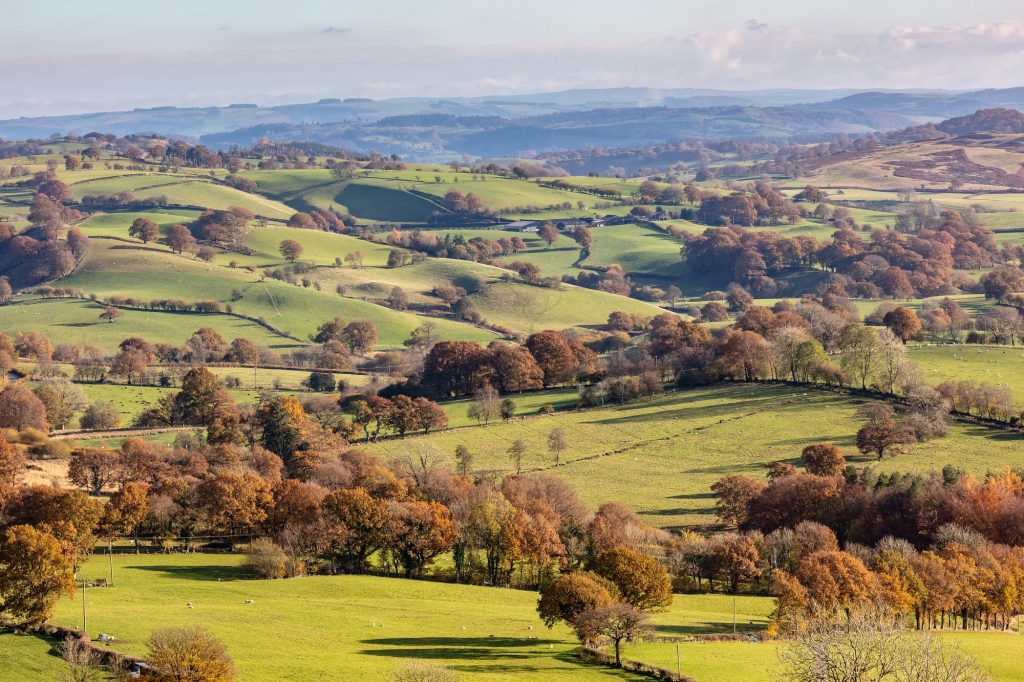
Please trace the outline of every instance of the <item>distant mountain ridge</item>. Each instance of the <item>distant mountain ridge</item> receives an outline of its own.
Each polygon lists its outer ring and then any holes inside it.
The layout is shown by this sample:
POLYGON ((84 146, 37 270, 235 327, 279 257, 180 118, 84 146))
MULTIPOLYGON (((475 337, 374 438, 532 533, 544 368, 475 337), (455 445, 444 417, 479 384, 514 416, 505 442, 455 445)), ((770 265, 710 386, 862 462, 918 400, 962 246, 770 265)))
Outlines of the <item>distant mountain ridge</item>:
POLYGON ((780 90, 738 91, 703 89, 614 88, 471 98, 399 98, 382 100, 328 98, 315 102, 266 107, 242 103, 221 107, 188 108, 166 107, 0 121, 0 137, 11 139, 44 138, 53 134, 101 132, 123 135, 149 133, 201 142, 213 148, 249 146, 261 140, 318 142, 363 152, 374 151, 427 161, 453 158, 460 155, 506 157, 595 147, 610 148, 659 143, 671 140, 711 140, 715 139, 817 141, 839 134, 884 133, 930 125, 990 108, 1024 109, 1024 87, 966 92, 940 91, 780 90))

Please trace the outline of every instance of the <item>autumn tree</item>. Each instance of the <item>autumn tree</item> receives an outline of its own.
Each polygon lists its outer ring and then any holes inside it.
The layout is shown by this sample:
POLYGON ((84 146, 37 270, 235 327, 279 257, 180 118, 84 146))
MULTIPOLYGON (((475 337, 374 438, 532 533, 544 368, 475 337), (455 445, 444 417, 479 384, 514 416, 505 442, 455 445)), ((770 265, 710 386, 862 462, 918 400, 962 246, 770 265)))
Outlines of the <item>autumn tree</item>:
POLYGON ((667 571, 660 562, 638 550, 620 546, 607 551, 598 557, 595 567, 596 572, 616 585, 623 601, 635 607, 646 610, 658 610, 668 607, 672 601, 672 583, 667 571))
POLYGON ((558 228, 551 221, 543 221, 539 227, 538 232, 538 237, 544 241, 549 247, 552 246, 559 236, 558 228))
POLYGON ((765 483, 746 476, 731 474, 722 478, 710 487, 716 498, 716 514, 724 523, 737 527, 742 526, 747 520, 751 501, 760 495, 768 487, 765 483))
POLYGON ((543 387, 544 373, 532 354, 527 348, 514 344, 492 342, 488 348, 490 352, 489 365, 493 368, 496 387, 503 392, 517 392, 543 387))
POLYGON ((555 384, 563 383, 572 379, 576 369, 576 359, 569 345, 563 335, 555 331, 548 330, 533 334, 527 338, 525 345, 543 373, 543 384, 545 388, 555 384))
POLYGON ((917 440, 913 426, 896 421, 894 411, 890 406, 883 404, 876 404, 870 408, 868 421, 858 431, 856 435, 856 446, 863 453, 875 452, 880 460, 884 455, 886 450, 912 444, 917 440))
POLYGON ((173 397, 173 421, 177 424, 209 425, 226 411, 237 411, 233 398, 220 384, 216 376, 209 370, 203 367, 188 370, 183 378, 181 390, 173 397))
POLYGON ((808 473, 823 476, 835 476, 840 475, 845 467, 845 459, 840 449, 832 443, 823 442, 809 445, 802 450, 801 456, 808 473))
POLYGON ((621 668, 621 645, 623 641, 630 642, 641 640, 651 635, 654 629, 649 616, 645 611, 627 604, 615 604, 599 607, 585 611, 577 616, 574 622, 574 628, 583 642, 594 642, 603 636, 612 641, 615 653, 615 665, 621 668))
POLYGON ((148 667, 144 677, 155 682, 232 682, 235 678, 234 666, 223 645, 205 630, 197 626, 185 628, 171 628, 156 630, 147 641, 148 653, 146 660, 148 667))
POLYGON ((81 487, 94 495, 102 494, 103 489, 115 481, 120 476, 120 460, 117 451, 102 448, 86 448, 72 454, 68 469, 68 478, 74 484, 81 487))
POLYGON ((593 573, 578 572, 576 573, 564 573, 542 590, 537 607, 538 614, 549 629, 560 621, 572 626, 580 614, 595 608, 614 604, 618 589, 609 581, 593 573))
POLYGON ((99 315, 99 319, 105 320, 109 323, 113 323, 115 319, 119 318, 123 315, 122 311, 112 306, 104 306, 103 312, 99 315))
POLYGON ((909 308, 901 306, 887 313, 884 317, 883 322, 904 344, 918 335, 922 329, 921 323, 916 312, 909 308))
POLYGON ((873 580, 871 574, 861 561, 848 553, 839 551, 818 551, 802 559, 795 568, 795 576, 806 589, 808 600, 813 609, 827 613, 837 610, 851 610, 865 605, 871 600, 873 593, 873 580))
POLYGON ((138 552, 138 529, 146 519, 150 507, 148 497, 149 485, 139 482, 126 482, 119 490, 110 497, 105 507, 101 526, 108 538, 117 534, 132 536, 138 552))
POLYGON ((187 251, 191 252, 196 247, 196 240, 186 226, 181 224, 173 224, 168 226, 166 231, 165 242, 170 249, 175 253, 181 254, 187 251))
POLYGON ((0 392, 0 427, 20 430, 29 427, 37 429, 45 432, 49 430, 45 406, 41 400, 27 388, 20 384, 14 384, 0 392))
POLYGON ((365 489, 358 487, 350 489, 342 489, 331 492, 323 501, 322 506, 325 516, 329 523, 343 526, 350 533, 349 540, 342 546, 336 548, 332 560, 338 560, 344 569, 358 574, 365 571, 368 558, 383 547, 388 538, 388 515, 386 502, 372 498, 365 489))
POLYGON ((752 580, 760 574, 759 564, 761 559, 757 545, 752 537, 746 534, 728 533, 716 537, 712 543, 711 556, 717 571, 724 575, 729 585, 729 592, 733 594, 737 593, 740 580, 752 580))
POLYGON ((364 354, 368 353, 372 350, 378 339, 376 327, 372 321, 355 321, 346 325, 341 334, 340 340, 348 348, 350 352, 364 354))
POLYGON ((451 513, 447 507, 437 502, 406 501, 390 503, 388 510, 389 522, 387 548, 403 567, 407 578, 417 575, 439 555, 451 550, 457 534, 451 513))
POLYGON ((8 527, 0 540, 0 612, 20 621, 33 624, 40 623, 52 616, 58 600, 73 593, 75 585, 73 564, 61 541, 41 528, 21 524, 8 527))
POLYGON ((145 217, 141 217, 134 220, 130 227, 128 232, 129 236, 137 238, 145 244, 158 239, 160 233, 158 225, 151 219, 145 217))
POLYGON ((279 247, 279 253, 289 262, 295 262, 302 254, 304 250, 302 244, 295 240, 289 239, 285 239, 280 242, 279 247))
POLYGON ((253 417, 254 424, 257 428, 261 445, 279 456, 287 463, 295 451, 300 449, 303 443, 303 430, 308 419, 299 402, 294 396, 274 396, 260 403, 253 417))
POLYGON ((269 486, 262 478, 252 471, 222 471, 207 476, 196 488, 197 509, 211 529, 221 532, 235 534, 251 532, 266 520, 268 510, 272 502, 269 486))
POLYGON ((3 508, 4 502, 15 490, 22 477, 25 463, 24 455, 20 449, 11 444, 0 435, 0 508, 3 508))
POLYGON ((466 341, 442 341, 432 346, 424 361, 423 382, 444 396, 468 395, 481 385, 481 375, 486 373, 490 357, 490 353, 478 344, 466 341))

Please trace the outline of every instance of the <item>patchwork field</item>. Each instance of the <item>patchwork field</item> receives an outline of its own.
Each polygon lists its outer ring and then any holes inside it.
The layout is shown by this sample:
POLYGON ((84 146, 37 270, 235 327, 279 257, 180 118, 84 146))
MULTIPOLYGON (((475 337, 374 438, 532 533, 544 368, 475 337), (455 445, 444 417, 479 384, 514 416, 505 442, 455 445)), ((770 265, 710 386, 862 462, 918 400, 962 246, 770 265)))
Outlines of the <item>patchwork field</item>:
POLYGON ((725 385, 677 392, 636 404, 521 418, 508 423, 495 423, 366 445, 367 449, 389 459, 420 452, 454 466, 454 450, 461 443, 473 453, 476 470, 506 472, 515 471, 506 451, 515 439, 523 439, 529 448, 523 460, 524 469, 557 475, 572 483, 592 508, 606 501, 626 501, 649 523, 662 527, 704 527, 715 524, 712 484, 726 474, 739 473, 763 478, 766 464, 779 460, 799 465, 800 450, 810 442, 835 441, 853 464, 876 464, 882 471, 932 471, 950 462, 975 474, 1021 464, 1020 435, 965 425, 954 425, 946 437, 914 446, 907 454, 881 460, 856 453, 854 439, 864 401, 840 395, 773 385, 725 385), (556 467, 546 436, 556 427, 566 429, 569 445, 556 467))

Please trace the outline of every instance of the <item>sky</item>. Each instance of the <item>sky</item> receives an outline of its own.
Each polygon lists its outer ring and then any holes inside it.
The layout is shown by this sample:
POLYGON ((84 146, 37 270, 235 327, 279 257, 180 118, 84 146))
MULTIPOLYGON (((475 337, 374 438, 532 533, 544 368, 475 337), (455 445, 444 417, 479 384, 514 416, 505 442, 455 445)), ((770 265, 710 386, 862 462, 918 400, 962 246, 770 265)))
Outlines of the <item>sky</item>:
POLYGON ((580 88, 621 87, 752 89, 778 88, 939 89, 963 90, 1024 85, 1024 4, 1018 0, 756 0, 511 0, 419 0, 51 0, 47 3, 0 0, 0 118, 166 106, 208 106, 244 102, 268 105, 309 101, 327 97, 441 97, 518 94, 580 88))

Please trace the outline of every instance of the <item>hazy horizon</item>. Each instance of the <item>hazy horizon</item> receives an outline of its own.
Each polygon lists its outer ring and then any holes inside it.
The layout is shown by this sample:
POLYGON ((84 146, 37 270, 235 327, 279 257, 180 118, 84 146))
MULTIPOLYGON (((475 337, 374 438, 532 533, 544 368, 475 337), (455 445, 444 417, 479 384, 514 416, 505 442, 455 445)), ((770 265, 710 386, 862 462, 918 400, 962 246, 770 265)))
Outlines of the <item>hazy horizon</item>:
POLYGON ((1019 85, 1024 65, 1024 11, 1001 0, 980 0, 971 4, 914 0, 896 5, 870 2, 839 8, 805 7, 795 0, 783 0, 770 7, 747 0, 727 4, 654 0, 636 8, 604 2, 522 0, 513 7, 495 7, 456 0, 440 0, 425 14, 422 5, 400 0, 383 5, 339 6, 326 0, 309 0, 300 14, 277 3, 225 0, 214 4, 188 0, 140 11, 137 3, 121 0, 75 3, 64 0, 46 5, 18 5, 3 9, 8 27, 6 56, 0 58, 6 97, 0 104, 0 117, 53 115, 163 106, 216 106, 242 102, 269 105, 310 101, 328 97, 453 97, 518 94, 611 87, 753 89, 931 89, 968 90, 1019 85))

